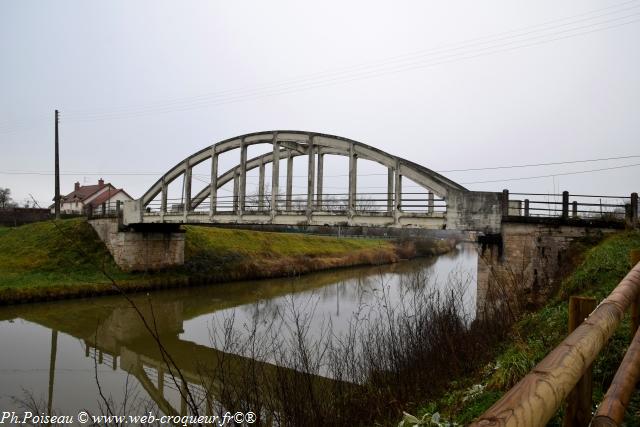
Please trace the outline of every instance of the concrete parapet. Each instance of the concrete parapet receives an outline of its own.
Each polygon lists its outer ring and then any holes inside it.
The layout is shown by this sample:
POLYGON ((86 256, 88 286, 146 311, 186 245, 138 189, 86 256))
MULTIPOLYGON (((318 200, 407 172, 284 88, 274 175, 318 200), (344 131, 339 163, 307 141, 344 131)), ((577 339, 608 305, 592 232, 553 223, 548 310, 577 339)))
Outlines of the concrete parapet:
POLYGON ((468 191, 464 192, 450 191, 447 203, 447 229, 452 229, 464 231, 478 231, 486 233, 496 233, 500 232, 503 213, 502 200, 502 194, 493 192, 482 192, 468 191))
POLYGON ((143 208, 141 200, 130 200, 124 202, 123 209, 123 224, 135 224, 143 222, 143 208))
POLYGON ((157 270, 184 265, 184 258, 185 234, 175 227, 155 227, 137 231, 119 231, 117 219, 96 219, 89 222, 108 249, 117 265, 124 271, 142 271, 157 270))

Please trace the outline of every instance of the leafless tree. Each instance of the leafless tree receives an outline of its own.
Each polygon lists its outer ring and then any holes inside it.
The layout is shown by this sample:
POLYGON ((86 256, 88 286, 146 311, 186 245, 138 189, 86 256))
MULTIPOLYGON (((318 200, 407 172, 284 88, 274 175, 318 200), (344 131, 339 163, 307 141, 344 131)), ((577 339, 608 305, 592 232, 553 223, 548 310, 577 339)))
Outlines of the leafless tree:
POLYGON ((4 209, 15 206, 15 205, 12 200, 11 195, 11 190, 8 188, 4 188, 0 187, 0 209, 4 209))
MULTIPOLYGON (((272 195, 271 186, 268 182, 265 186, 266 187, 264 191, 263 198, 261 204, 259 190, 257 187, 251 192, 248 192, 245 198, 245 211, 270 211, 272 203, 272 195)), ((278 202, 278 206, 284 206, 285 195, 279 190, 277 197, 278 202)))

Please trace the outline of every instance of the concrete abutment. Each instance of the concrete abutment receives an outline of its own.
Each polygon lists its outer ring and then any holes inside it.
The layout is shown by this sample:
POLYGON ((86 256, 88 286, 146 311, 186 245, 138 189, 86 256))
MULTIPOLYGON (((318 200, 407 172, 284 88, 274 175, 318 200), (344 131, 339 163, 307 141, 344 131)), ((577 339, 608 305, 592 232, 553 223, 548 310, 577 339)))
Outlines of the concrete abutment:
POLYGON ((531 223, 511 221, 503 221, 500 233, 483 235, 478 239, 479 247, 477 282, 477 313, 481 318, 488 310, 501 304, 510 304, 509 309, 516 312, 531 304, 539 304, 557 289, 560 274, 567 265, 570 245, 576 240, 591 237, 600 239, 605 234, 616 232, 615 228, 570 225, 557 221, 531 223))
POLYGON ((184 265, 185 233, 175 224, 157 224, 161 227, 145 225, 143 228, 119 229, 118 220, 114 218, 89 220, 89 222, 108 249, 117 265, 124 271, 146 271, 159 270, 184 265))

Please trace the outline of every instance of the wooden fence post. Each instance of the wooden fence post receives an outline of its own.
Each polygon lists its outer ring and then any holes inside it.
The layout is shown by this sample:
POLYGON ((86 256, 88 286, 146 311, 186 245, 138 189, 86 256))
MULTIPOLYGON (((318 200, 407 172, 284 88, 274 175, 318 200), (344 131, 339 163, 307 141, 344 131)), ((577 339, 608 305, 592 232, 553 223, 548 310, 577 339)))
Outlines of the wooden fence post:
MULTIPOLYGON (((567 405, 563 420, 563 427, 588 427, 591 420, 592 398, 592 366, 589 366, 582 377, 567 397, 567 405)), ((571 296, 569 303, 568 333, 573 332, 589 315, 597 307, 596 298, 586 297, 571 296)))

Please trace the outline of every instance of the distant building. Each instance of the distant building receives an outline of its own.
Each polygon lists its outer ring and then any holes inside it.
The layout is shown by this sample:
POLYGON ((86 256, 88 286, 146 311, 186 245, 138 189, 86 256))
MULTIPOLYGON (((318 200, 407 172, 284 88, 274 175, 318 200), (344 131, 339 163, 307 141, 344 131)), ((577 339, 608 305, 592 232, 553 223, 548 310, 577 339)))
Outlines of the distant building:
MULTIPOLYGON (((103 179, 99 179, 97 185, 87 185, 81 186, 79 182, 75 182, 74 191, 66 195, 61 197, 61 204, 60 211, 64 214, 85 214, 90 206, 94 213, 113 212, 116 208, 117 201, 125 201, 134 199, 124 190, 116 188, 110 183, 105 184, 103 179)), ((51 204, 50 209, 54 214, 55 206, 51 204)))

